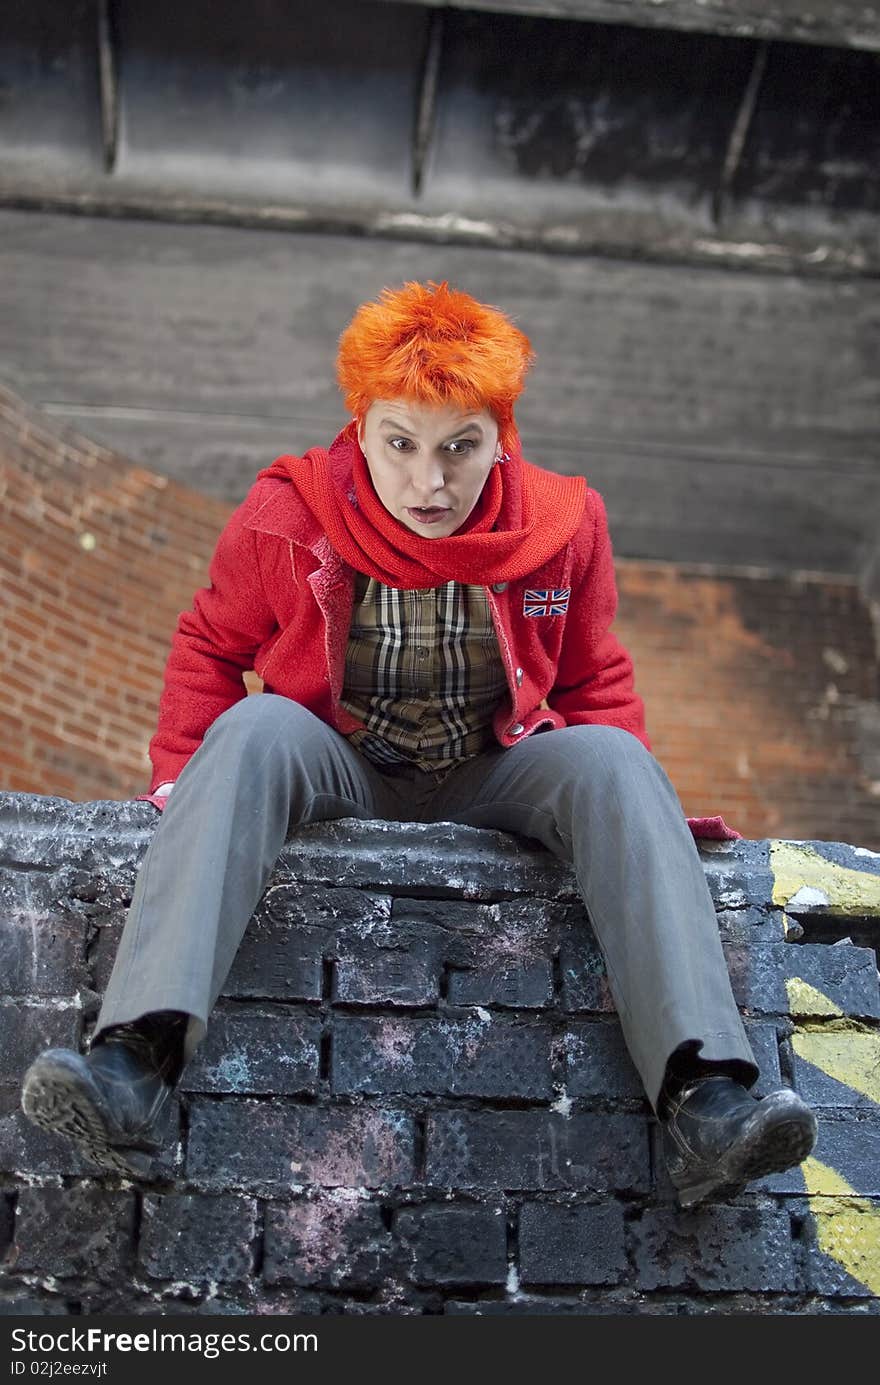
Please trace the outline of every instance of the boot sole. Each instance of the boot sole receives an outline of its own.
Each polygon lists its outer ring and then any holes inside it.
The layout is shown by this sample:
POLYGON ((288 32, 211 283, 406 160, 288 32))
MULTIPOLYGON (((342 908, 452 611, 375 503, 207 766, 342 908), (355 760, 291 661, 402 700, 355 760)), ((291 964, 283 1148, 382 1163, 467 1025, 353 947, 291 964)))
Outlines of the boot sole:
POLYGON ((734 1145, 712 1173, 691 1182, 676 1184, 679 1202, 683 1209, 714 1195, 728 1199, 740 1192, 749 1182, 800 1164, 810 1153, 816 1142, 817 1122, 812 1112, 798 1102, 798 1109, 787 1116, 782 1112, 769 1108, 758 1116, 739 1142, 734 1145))
POLYGON ((76 1055, 62 1051, 44 1053, 30 1066, 24 1080, 21 1105, 25 1116, 41 1129, 70 1139, 82 1155, 100 1168, 129 1177, 146 1178, 153 1164, 154 1148, 123 1143, 114 1131, 99 1095, 92 1090, 80 1070, 76 1055))

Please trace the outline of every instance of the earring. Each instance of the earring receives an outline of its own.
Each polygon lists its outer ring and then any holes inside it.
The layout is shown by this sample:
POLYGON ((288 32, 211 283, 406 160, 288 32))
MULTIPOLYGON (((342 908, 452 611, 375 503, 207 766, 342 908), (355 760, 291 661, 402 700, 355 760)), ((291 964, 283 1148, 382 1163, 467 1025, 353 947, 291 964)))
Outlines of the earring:
POLYGON ((509 455, 505 452, 500 451, 495 454, 495 463, 502 464, 507 462, 510 460, 509 455))

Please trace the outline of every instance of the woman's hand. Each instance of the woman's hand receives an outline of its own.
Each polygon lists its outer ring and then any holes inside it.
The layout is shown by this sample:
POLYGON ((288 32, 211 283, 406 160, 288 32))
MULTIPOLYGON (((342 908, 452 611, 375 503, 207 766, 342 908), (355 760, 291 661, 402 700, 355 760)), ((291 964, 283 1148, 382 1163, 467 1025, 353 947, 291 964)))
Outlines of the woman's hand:
POLYGON ((160 811, 163 811, 168 797, 173 787, 174 781, 170 781, 159 785, 151 794, 138 795, 136 801, 148 801, 160 811))

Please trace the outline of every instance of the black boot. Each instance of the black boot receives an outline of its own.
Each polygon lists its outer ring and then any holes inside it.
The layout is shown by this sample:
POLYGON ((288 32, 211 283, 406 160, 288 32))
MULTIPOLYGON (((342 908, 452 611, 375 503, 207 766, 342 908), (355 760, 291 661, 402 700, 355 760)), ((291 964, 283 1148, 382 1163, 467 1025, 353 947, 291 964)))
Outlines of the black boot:
POLYGON ((792 1167, 807 1157, 816 1142, 817 1122, 811 1110, 793 1090, 783 1087, 760 1100, 728 1076, 706 1076, 693 1079, 668 1100, 661 1122, 662 1139, 667 1168, 683 1208, 711 1197, 729 1197, 737 1194, 747 1182, 792 1167))
POLYGON ((183 1041, 189 1016, 175 1011, 150 1013, 133 1022, 109 1027, 97 1036, 87 1057, 67 1049, 51 1049, 36 1058, 25 1075, 22 1091, 22 1108, 26 1116, 41 1128, 70 1137, 83 1155, 102 1167, 130 1175, 144 1173, 150 1162, 136 1156, 157 1153, 156 1127, 183 1067, 183 1041))

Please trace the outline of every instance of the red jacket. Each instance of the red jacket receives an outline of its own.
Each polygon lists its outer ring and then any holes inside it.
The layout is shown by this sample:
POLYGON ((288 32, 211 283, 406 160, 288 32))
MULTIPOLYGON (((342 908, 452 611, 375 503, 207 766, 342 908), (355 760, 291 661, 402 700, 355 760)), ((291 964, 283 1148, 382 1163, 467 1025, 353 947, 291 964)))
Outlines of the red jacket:
MULTIPOLYGON (((340 705, 354 590, 354 572, 341 561, 289 482, 263 473, 222 531, 209 570, 210 585, 196 593, 192 609, 180 615, 167 664, 156 733, 149 746, 154 772, 151 787, 176 778, 215 718, 246 694, 241 672, 254 668, 267 690, 296 700, 343 734, 363 725, 340 705)), ((510 693, 495 713, 494 730, 499 742, 508 747, 542 727, 588 724, 614 725, 633 733, 648 748, 642 700, 634 691, 632 659, 610 630, 618 599, 605 508, 599 493, 588 489, 584 519, 571 541, 551 560, 524 579, 486 587, 510 693), (545 594, 548 614, 525 615, 525 592, 539 593, 528 606, 540 612, 545 594), (554 594, 563 610, 561 614, 549 614, 554 594)))

